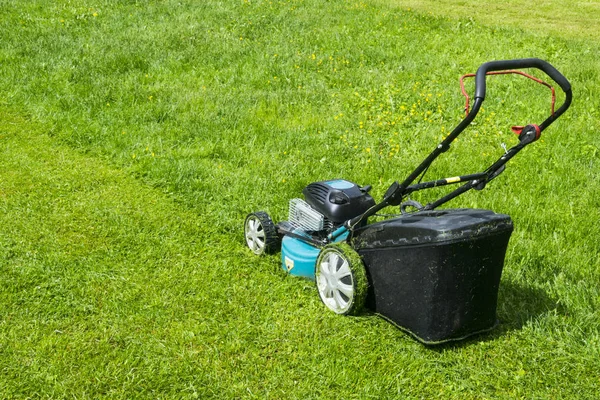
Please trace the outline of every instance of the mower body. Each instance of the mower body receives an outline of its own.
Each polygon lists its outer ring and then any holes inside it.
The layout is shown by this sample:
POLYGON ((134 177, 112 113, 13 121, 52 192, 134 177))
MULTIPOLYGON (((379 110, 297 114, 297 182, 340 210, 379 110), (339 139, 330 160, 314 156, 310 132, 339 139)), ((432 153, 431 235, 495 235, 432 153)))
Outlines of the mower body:
POLYGON ((288 220, 275 225, 266 212, 260 211, 247 215, 244 225, 246 243, 256 255, 281 251, 282 268, 290 274, 314 279, 322 302, 334 313, 354 316, 366 307, 402 328, 424 343, 432 344, 461 339, 493 328, 496 324, 497 295, 506 251, 513 228, 510 216, 479 209, 437 209, 442 205, 471 190, 482 190, 505 170, 506 163, 527 146, 537 141, 542 133, 568 109, 573 98, 569 81, 549 63, 538 58, 495 61, 482 64, 475 73, 461 77, 461 89, 466 98, 465 117, 404 180, 391 183, 380 202, 376 202, 369 194, 370 186, 360 186, 343 178, 312 183, 304 188, 303 197, 290 200, 288 220), (552 90, 551 114, 540 123, 511 128, 519 137, 519 143, 503 151, 485 170, 465 175, 422 181, 430 166, 474 120, 481 108, 486 95, 486 75, 518 74, 542 84, 552 90), (440 198, 423 205, 411 199, 410 195, 417 191, 457 184, 461 185, 440 198), (560 86, 565 96, 561 106, 555 110, 555 92, 551 85, 520 70, 533 67, 541 70, 560 86), (383 217, 377 212, 389 206, 400 206, 400 214, 385 215, 386 219, 369 224, 369 217, 383 217), (463 83, 464 77, 475 77, 474 101, 471 108, 463 83))
MULTIPOLYGON (((292 237, 285 235, 282 239, 281 256, 282 268, 288 273, 292 275, 308 278, 314 281, 315 275, 315 269, 316 261, 319 255, 321 248, 297 238, 292 237)), ((340 239, 341 242, 345 237, 340 239)))

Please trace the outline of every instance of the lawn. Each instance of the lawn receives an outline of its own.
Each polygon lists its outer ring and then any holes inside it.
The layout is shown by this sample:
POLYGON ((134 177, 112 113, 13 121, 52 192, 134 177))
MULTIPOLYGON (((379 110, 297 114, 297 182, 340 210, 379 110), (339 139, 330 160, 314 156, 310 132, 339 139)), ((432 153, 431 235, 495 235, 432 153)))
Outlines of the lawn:
POLYGON ((427 14, 444 16, 448 18, 474 20, 482 24, 492 26, 507 26, 519 28, 538 36, 545 36, 549 34, 553 36, 574 38, 597 41, 600 39, 600 32, 595 25, 600 17, 600 4, 597 0, 532 2, 523 0, 505 0, 501 2, 486 0, 475 2, 471 2, 456 0, 374 0, 379 3, 386 5, 394 5, 402 8, 416 10, 427 14))
MULTIPOLYGON (((428 2, 287 0, 283 1, 79 1, 5 0, 0 7, 0 398, 377 398, 596 398, 600 390, 600 224, 600 99, 600 38, 586 21, 595 20, 599 3, 590 1, 566 9, 566 2, 546 2, 538 11, 550 21, 563 14, 563 26, 502 23, 510 13, 500 7, 474 12, 461 1, 428 2), (444 207, 480 207, 511 215, 516 227, 509 245, 499 296, 497 330, 453 345, 426 347, 374 314, 342 318, 326 311, 311 281, 285 276, 277 256, 254 257, 244 244, 241 226, 248 211, 266 210, 277 220, 286 219, 288 202, 312 181, 341 177, 374 187, 372 194, 379 200, 391 182, 404 178, 462 118, 464 103, 457 79, 489 60, 536 57, 552 62, 571 82, 575 99, 570 110, 508 165, 507 171, 482 190, 467 193, 444 207)), ((476 122, 430 170, 426 178, 453 176, 484 168, 517 140, 509 127, 541 122, 550 111, 550 91, 521 77, 490 77, 485 105, 476 122)), ((444 192, 436 190, 413 197, 424 202, 444 192)))

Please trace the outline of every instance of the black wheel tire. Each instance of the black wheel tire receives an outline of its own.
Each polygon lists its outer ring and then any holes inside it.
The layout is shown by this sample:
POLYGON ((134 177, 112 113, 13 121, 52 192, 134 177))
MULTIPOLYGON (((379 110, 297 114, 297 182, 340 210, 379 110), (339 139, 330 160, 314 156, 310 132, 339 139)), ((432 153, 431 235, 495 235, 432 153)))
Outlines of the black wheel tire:
POLYGON ((259 211, 257 212, 251 213, 246 217, 244 225, 244 236, 247 245, 254 254, 258 255, 275 253, 280 250, 281 242, 276 230, 275 225, 270 217, 266 212, 259 211))
POLYGON ((324 247, 319 254, 315 267, 315 281, 320 298, 327 308, 340 315, 357 315, 363 310, 368 290, 368 280, 364 265, 358 253, 347 243, 334 243, 324 247))

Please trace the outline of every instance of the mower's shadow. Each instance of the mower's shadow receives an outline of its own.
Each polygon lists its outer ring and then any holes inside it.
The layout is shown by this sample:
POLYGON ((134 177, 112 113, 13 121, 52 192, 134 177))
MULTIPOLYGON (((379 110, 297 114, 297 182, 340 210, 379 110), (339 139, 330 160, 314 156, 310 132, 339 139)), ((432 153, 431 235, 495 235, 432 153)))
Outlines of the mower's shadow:
POLYGON ((516 330, 520 330, 527 323, 541 316, 550 312, 555 312, 561 314, 568 314, 567 308, 556 299, 549 296, 544 290, 508 281, 503 280, 500 285, 497 311, 500 322, 499 331, 495 334, 501 337, 504 333, 516 330))
POLYGON ((567 309, 555 299, 551 298, 546 292, 540 289, 508 281, 503 280, 500 285, 497 312, 499 324, 495 329, 489 332, 480 334, 459 342, 451 342, 431 347, 435 350, 440 350, 456 348, 460 348, 478 342, 495 340, 504 336, 509 332, 522 329, 524 325, 544 314, 551 312, 557 312, 563 314, 568 313, 567 309))

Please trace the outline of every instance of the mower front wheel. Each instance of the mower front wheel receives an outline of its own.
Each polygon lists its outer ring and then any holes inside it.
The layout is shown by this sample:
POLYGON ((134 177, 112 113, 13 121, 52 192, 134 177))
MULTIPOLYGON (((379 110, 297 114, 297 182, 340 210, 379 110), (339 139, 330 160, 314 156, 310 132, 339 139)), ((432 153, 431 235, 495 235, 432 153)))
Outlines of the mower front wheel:
POLYGON ((367 296, 368 282, 364 265, 358 253, 346 243, 334 243, 324 247, 318 256, 315 268, 315 277, 317 289, 322 302, 333 312, 343 315, 358 315, 362 310, 367 296))
POLYGON ((259 211, 249 214, 246 218, 244 225, 244 232, 246 243, 252 252, 257 255, 267 254, 271 254, 275 253, 279 250, 281 242, 274 224, 267 212, 259 211))

